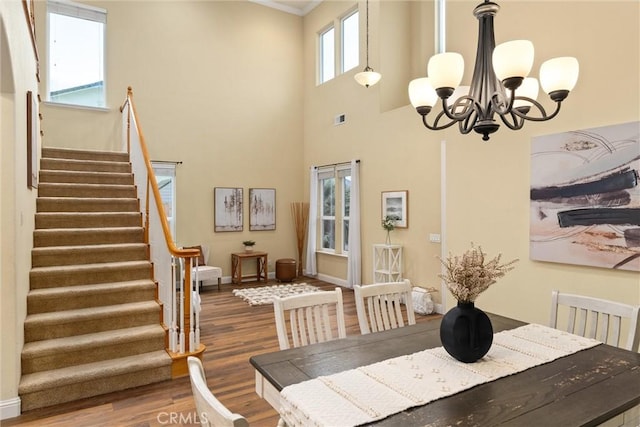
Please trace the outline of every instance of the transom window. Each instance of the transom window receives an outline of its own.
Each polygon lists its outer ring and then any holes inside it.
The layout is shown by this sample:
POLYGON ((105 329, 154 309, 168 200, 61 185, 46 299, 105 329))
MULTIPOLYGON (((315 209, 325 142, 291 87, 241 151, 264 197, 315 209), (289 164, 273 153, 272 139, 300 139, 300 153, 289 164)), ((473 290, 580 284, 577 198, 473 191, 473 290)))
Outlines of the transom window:
POLYGON ((50 1, 47 4, 48 40, 47 101, 51 102, 83 106, 102 107, 106 106, 105 97, 105 61, 104 56, 105 48, 106 10, 75 3, 50 1))
POLYGON ((337 73, 344 73, 358 66, 359 62, 359 13, 357 9, 353 9, 341 17, 337 19, 318 33, 318 80, 320 85, 334 78, 337 73))

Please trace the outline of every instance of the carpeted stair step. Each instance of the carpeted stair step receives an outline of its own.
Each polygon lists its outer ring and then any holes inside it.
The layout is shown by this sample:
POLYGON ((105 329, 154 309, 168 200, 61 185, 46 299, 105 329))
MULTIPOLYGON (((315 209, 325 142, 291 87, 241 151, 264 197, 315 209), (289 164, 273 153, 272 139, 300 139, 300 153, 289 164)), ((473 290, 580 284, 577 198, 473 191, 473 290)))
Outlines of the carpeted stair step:
POLYGON ((72 212, 42 212, 35 215, 35 229, 42 229, 69 228, 88 228, 111 227, 140 227, 142 224, 141 213, 137 212, 82 212, 78 213, 72 212))
POLYGON ((153 301, 156 297, 156 283, 150 279, 114 282, 86 285, 79 285, 67 287, 34 289, 27 293, 27 314, 35 314, 94 307, 107 306, 132 302, 153 301))
POLYGON ((40 170, 39 177, 39 183, 75 183, 98 184, 107 184, 130 185, 134 184, 133 174, 129 173, 100 172, 84 171, 49 170, 40 170))
POLYGON ((108 228, 103 228, 54 229, 43 229, 34 231, 34 247, 38 247, 59 246, 63 244, 70 246, 83 245, 113 244, 124 243, 139 243, 144 241, 144 229, 141 227, 120 227, 108 228))
POLYGON ((19 387, 19 394, 21 398, 21 407, 23 411, 49 406, 80 399, 171 379, 171 359, 163 349, 154 352, 69 367, 56 370, 24 375, 21 379, 19 387))
POLYGON ((135 199, 137 195, 135 186, 131 185, 99 184, 63 183, 40 183, 38 187, 38 197, 58 197, 81 198, 130 198, 135 199))
POLYGON ((133 212, 138 211, 138 200, 134 198, 105 198, 65 197, 38 197, 36 200, 36 211, 39 212, 133 212))
POLYGON ((129 163, 129 155, 125 152, 102 151, 96 150, 83 150, 64 148, 43 147, 41 158, 73 159, 80 160, 94 160, 118 162, 122 162, 129 163))
POLYGON ((140 354, 164 349, 165 330, 161 325, 156 324, 90 334, 31 342, 24 345, 22 353, 22 370, 23 374, 54 370, 67 367, 140 354))
POLYGON ((67 265, 77 265, 99 263, 148 260, 147 251, 147 245, 143 243, 127 243, 125 244, 85 245, 71 246, 63 246, 37 247, 32 250, 32 267, 60 266, 67 265))
POLYGON ((109 172, 124 173, 131 173, 131 167, 130 163, 107 161, 78 160, 72 159, 41 158, 41 170, 58 170, 81 171, 109 172))
POLYGON ((148 279, 152 277, 152 264, 147 260, 134 261, 72 265, 40 267, 32 268, 30 272, 30 278, 31 290, 35 289, 60 287, 121 281, 143 279, 148 279))
POLYGON ((36 341, 88 334, 98 332, 155 324, 159 324, 160 314, 160 305, 154 301, 146 301, 100 307, 94 307, 56 312, 28 315, 25 320, 25 343, 36 341))

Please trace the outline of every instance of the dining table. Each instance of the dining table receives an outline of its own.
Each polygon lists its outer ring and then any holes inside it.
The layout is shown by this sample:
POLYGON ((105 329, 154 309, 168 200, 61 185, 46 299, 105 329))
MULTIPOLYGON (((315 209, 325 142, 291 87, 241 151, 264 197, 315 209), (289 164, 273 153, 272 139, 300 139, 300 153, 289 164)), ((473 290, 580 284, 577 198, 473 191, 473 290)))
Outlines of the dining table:
MULTIPOLYGON (((597 426, 617 417, 634 426, 640 425, 640 419, 628 420, 640 414, 640 353, 598 343, 590 347, 494 380, 488 381, 421 405, 411 407, 377 420, 357 425, 394 426, 515 426, 519 427, 534 426, 597 426)), ((307 384, 312 380, 327 378, 348 371, 428 350, 441 348, 439 319, 375 333, 349 336, 345 338, 279 351, 251 356, 250 361, 255 370, 256 393, 282 414, 281 393, 288 388, 307 384)), ((495 334, 526 326, 525 322, 487 312, 495 334)), ((473 362, 467 366, 473 368, 473 362)))

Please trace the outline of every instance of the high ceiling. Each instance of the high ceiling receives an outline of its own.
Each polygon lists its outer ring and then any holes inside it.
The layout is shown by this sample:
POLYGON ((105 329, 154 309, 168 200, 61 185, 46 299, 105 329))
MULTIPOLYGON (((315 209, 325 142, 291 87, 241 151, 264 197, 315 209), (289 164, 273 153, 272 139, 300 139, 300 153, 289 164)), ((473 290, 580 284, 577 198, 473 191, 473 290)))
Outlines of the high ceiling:
POLYGON ((305 15, 318 5, 322 0, 249 0, 257 3, 283 11, 301 16, 305 15))

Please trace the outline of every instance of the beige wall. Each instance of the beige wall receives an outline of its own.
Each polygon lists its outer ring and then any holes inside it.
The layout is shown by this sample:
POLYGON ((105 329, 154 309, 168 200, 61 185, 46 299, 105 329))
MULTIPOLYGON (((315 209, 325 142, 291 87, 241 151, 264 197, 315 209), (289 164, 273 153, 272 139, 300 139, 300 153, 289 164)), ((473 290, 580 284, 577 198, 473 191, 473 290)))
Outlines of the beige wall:
POLYGON ((37 93, 36 63, 22 2, 16 1, 2 1, 0 5, 0 133, 2 144, 0 155, 0 233, 1 238, 0 255, 0 323, 1 332, 0 357, 0 400, 3 404, 0 408, 0 418, 15 416, 18 385, 20 374, 20 353, 23 343, 23 322, 26 314, 26 294, 29 286, 28 277, 30 266, 30 251, 32 247, 32 231, 34 226, 35 192, 26 187, 26 91, 37 93))

